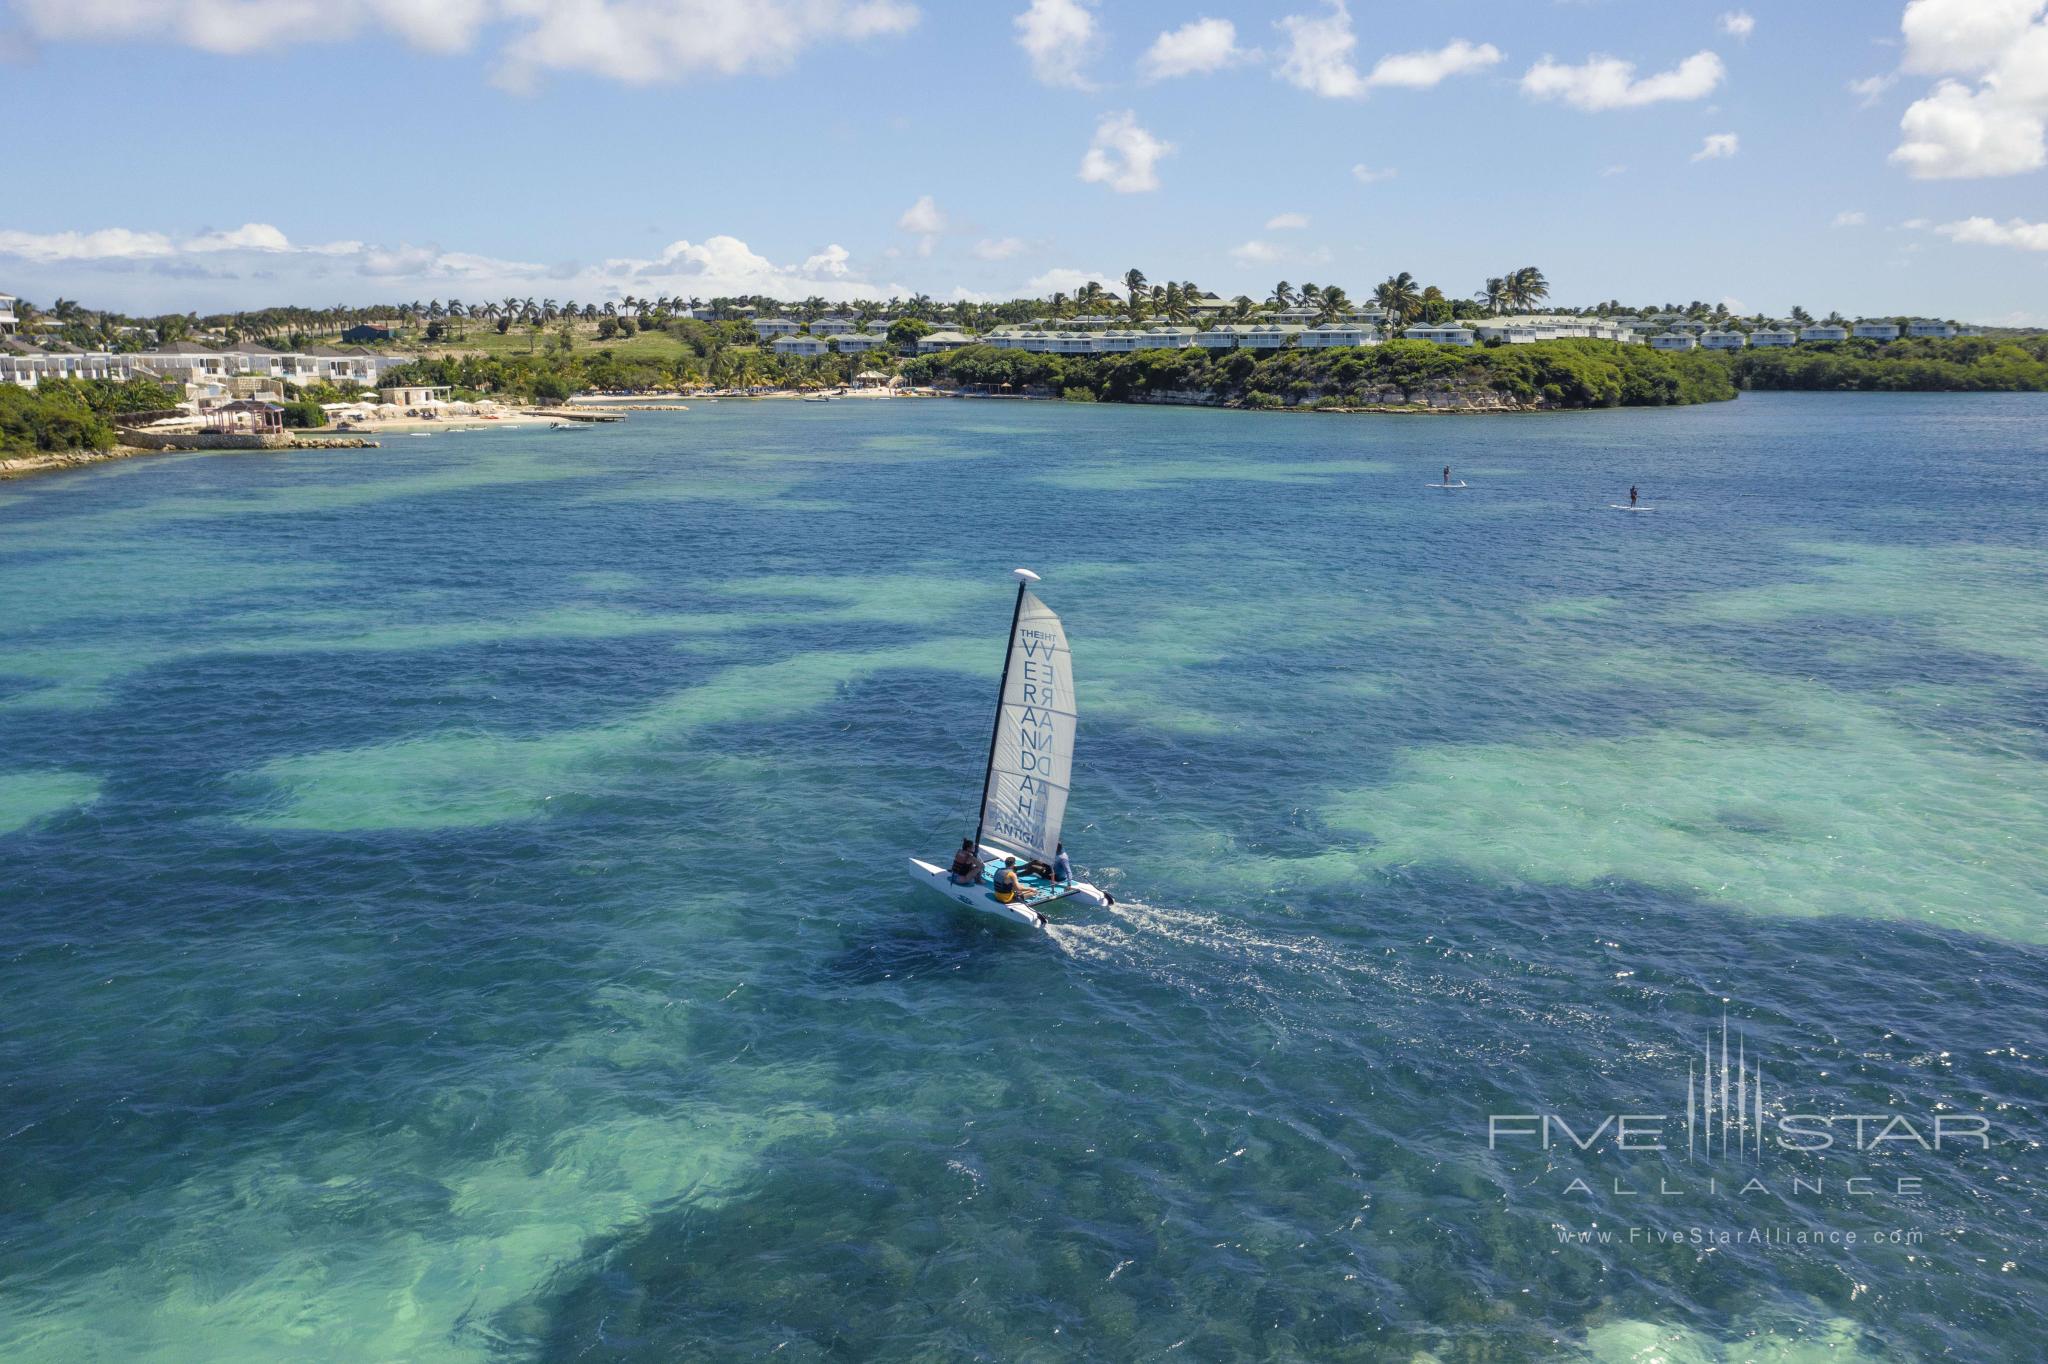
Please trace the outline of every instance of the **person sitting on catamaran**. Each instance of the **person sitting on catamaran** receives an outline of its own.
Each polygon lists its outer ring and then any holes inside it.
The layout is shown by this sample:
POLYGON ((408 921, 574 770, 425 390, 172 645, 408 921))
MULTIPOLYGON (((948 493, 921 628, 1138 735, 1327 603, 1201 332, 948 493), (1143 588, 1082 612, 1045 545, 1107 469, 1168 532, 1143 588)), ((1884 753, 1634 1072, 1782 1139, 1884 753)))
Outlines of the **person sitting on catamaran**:
POLYGON ((1008 856, 1002 866, 996 870, 992 878, 992 887, 994 898, 1000 903, 1008 903, 1017 898, 1020 893, 1020 883, 1016 869, 1016 859, 1008 856))
POLYGON ((1071 882, 1073 878, 1071 862, 1064 850, 1064 844, 1056 844, 1056 851, 1052 869, 1052 880, 1059 885, 1071 882))
POLYGON ((974 849, 973 839, 963 839, 961 847, 953 856, 949 874, 957 884, 972 884, 979 881, 981 873, 981 863, 974 849))

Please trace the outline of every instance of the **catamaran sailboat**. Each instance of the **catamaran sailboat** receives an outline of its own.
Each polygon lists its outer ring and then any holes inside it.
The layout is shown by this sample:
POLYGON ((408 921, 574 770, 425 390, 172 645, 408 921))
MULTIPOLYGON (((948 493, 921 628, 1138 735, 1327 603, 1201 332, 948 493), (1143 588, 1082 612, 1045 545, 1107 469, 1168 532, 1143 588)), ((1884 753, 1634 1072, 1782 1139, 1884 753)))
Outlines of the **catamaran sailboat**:
POLYGON ((974 844, 979 869, 973 881, 957 880, 945 867, 910 857, 910 877, 967 907, 1032 928, 1043 928, 1049 920, 1045 911, 1056 904, 1108 907, 1114 898, 1095 886, 1029 869, 1054 867, 1070 780, 1077 723, 1070 651, 1060 619, 1029 589, 1040 577, 1026 568, 1012 570, 1018 584, 974 844), (1009 901, 998 900, 993 885, 993 871, 1013 856, 1018 862, 1019 892, 1009 901))

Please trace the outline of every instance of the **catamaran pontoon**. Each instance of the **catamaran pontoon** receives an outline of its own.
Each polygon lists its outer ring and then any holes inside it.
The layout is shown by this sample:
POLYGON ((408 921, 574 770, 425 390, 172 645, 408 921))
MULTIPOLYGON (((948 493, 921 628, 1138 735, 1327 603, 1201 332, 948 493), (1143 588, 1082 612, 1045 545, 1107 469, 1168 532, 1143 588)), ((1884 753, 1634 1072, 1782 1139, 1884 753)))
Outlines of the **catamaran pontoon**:
POLYGON ((1077 722, 1069 645, 1058 617, 1029 590, 1039 575, 1021 567, 1012 571, 1018 585, 984 783, 980 816, 973 844, 979 867, 974 881, 956 880, 945 867, 910 857, 910 877, 967 907, 1036 929, 1049 922, 1045 910, 1056 904, 1083 904, 1099 908, 1114 903, 1110 894, 1088 883, 1036 873, 1019 865, 1020 891, 1008 901, 997 899, 991 874, 1007 858, 1044 868, 1055 867, 1070 779, 1077 722))

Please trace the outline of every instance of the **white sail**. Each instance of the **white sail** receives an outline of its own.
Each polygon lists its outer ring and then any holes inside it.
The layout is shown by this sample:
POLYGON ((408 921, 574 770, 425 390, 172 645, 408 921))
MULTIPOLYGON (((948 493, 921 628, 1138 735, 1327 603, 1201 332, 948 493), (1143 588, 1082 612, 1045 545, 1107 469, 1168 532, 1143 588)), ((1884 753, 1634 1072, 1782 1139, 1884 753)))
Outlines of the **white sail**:
POLYGON ((1028 590, 1022 590, 1016 627, 1011 642, 983 813, 983 841, 988 845, 1050 863, 1058 844, 1070 782, 1077 721, 1069 645, 1058 617, 1028 590))

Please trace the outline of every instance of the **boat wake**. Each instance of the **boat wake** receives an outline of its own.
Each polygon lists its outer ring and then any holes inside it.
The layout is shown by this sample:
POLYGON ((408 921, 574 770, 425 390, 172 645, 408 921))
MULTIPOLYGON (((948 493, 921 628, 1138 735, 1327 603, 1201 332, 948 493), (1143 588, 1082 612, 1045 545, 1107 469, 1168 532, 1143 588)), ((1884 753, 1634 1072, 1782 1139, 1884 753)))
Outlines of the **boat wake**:
POLYGON ((1119 900, 1105 909, 1090 911, 1084 919, 1049 924, 1044 933, 1059 950, 1074 960, 1136 969, 1190 988, 1254 985, 1263 991, 1288 975, 1311 977, 1325 983, 1380 979, 1385 970, 1359 953, 1309 933, 1285 937, 1204 911, 1155 906, 1139 901, 1119 900))
POLYGON ((1583 1006, 1534 996, 1515 984, 1526 969, 1441 942, 1432 934, 1415 943, 1345 941, 1309 930, 1283 934, 1209 912, 1118 900, 1113 906, 1047 925, 1044 936, 1072 962, 1142 975, 1205 1001, 1298 1017, 1301 999, 1337 1006, 1350 1026, 1373 1019, 1392 1025, 1426 1001, 1437 1008, 1447 1001, 1500 1019, 1545 1026, 1596 1027, 1599 1017, 1583 1006))

